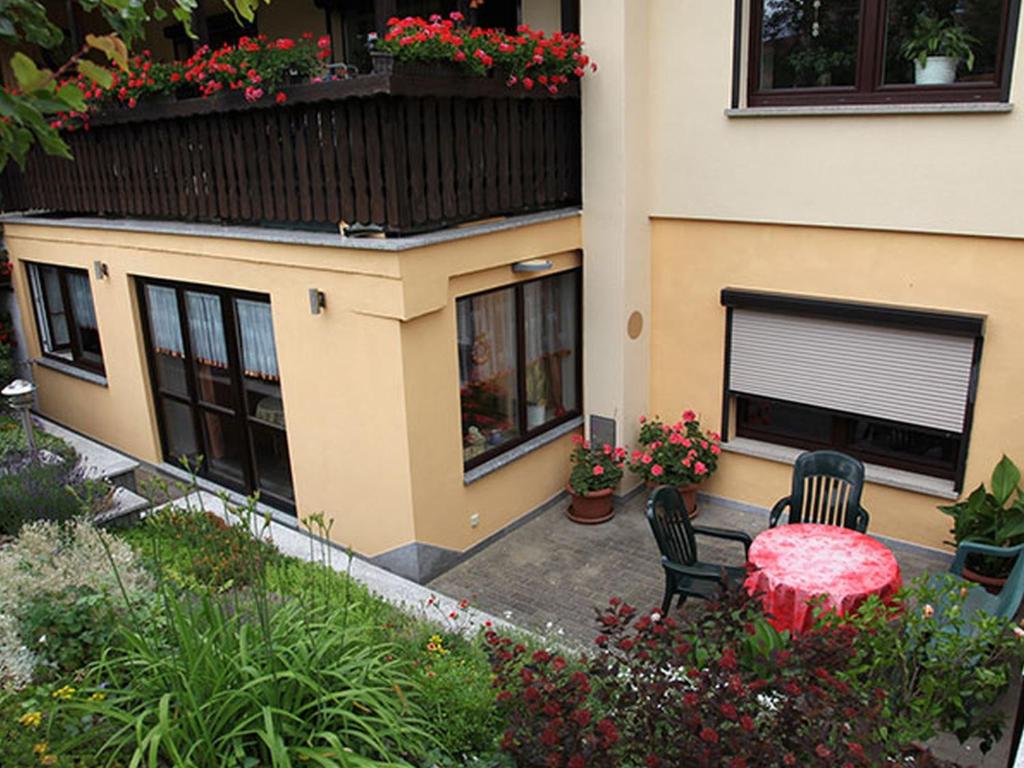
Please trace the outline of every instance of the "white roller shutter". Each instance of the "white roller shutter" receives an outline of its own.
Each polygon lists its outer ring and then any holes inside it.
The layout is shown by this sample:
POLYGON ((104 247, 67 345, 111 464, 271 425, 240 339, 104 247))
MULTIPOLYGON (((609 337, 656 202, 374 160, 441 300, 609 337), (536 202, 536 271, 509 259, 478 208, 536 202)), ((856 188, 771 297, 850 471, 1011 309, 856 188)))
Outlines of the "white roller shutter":
POLYGON ((954 432, 962 432, 969 389, 975 339, 970 337, 758 311, 737 308, 733 310, 729 386, 732 391, 954 432))

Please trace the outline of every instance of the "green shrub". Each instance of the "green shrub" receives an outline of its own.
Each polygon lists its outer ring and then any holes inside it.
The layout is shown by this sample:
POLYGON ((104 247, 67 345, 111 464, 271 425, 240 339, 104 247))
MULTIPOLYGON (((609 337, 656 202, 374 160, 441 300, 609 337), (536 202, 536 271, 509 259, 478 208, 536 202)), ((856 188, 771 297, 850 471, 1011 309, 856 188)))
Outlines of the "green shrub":
MULTIPOLYGON (((71 586, 59 591, 36 595, 29 599, 18 617, 23 644, 32 650, 55 675, 74 673, 99 656, 112 639, 118 619, 116 607, 109 595, 86 586, 71 586)), ((36 670, 37 679, 43 676, 36 670)))
POLYGON ((272 604, 256 598, 244 602, 236 592, 231 598, 206 594, 193 600, 164 600, 169 637, 144 625, 124 627, 117 644, 92 668, 91 681, 106 684, 104 701, 76 697, 65 703, 71 714, 101 719, 100 739, 88 732, 72 744, 92 739, 99 756, 105 759, 138 760, 155 757, 157 763, 179 766, 283 766, 306 760, 322 766, 360 766, 374 760, 389 762, 419 758, 437 744, 429 734, 410 664, 396 654, 394 645, 377 641, 368 627, 351 624, 346 605, 302 605, 298 600, 272 604))
MULTIPOLYGON (((0 643, 0 690, 27 687, 39 666, 57 667, 77 656, 86 661, 84 650, 97 651, 101 640, 91 634, 94 628, 83 625, 82 632, 93 638, 80 643, 71 630, 71 621, 62 625, 58 640, 48 637, 46 643, 24 643, 23 638, 34 636, 23 625, 24 617, 32 616, 36 622, 45 619, 43 606, 49 601, 67 606, 67 601, 83 597, 83 605, 70 608, 80 614, 92 600, 89 595, 105 598, 126 594, 134 601, 146 595, 151 582, 128 545, 82 521, 75 521, 62 526, 51 522, 34 522, 25 526, 14 543, 0 548, 0 643), (64 639, 73 644, 67 649, 62 648, 64 639), (117 566, 117 575, 111 566, 111 559, 117 566)), ((108 616, 105 623, 110 624, 115 620, 108 616)))
POLYGON ((142 536, 133 536, 144 554, 152 561, 159 561, 158 566, 163 575, 179 586, 190 589, 210 589, 216 591, 251 586, 262 573, 268 563, 278 560, 280 556, 272 545, 253 537, 247 528, 240 525, 230 525, 214 514, 201 511, 193 511, 172 506, 147 518, 142 536))

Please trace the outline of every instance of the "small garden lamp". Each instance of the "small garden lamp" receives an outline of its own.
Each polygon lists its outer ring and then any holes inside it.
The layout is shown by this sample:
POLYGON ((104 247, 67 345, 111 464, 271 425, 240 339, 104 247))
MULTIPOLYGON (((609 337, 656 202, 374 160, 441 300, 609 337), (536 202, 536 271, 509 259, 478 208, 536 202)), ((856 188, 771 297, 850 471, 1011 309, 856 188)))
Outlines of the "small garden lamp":
POLYGON ((34 459, 36 455, 36 449, 32 423, 29 412, 33 402, 36 389, 35 385, 28 381, 21 379, 16 379, 5 387, 0 392, 12 408, 20 414, 30 454, 34 459))

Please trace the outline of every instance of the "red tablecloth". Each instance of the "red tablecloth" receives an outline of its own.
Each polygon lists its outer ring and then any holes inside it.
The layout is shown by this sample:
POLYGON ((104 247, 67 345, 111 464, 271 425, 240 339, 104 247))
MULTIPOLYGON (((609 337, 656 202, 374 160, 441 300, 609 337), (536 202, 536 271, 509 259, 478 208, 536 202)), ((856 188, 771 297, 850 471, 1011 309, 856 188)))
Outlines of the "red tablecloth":
POLYGON ((811 625, 812 609, 807 600, 824 595, 827 606, 841 614, 849 613, 873 593, 886 599, 903 586, 899 566, 892 552, 884 545, 871 537, 846 528, 813 524, 785 524, 758 534, 750 548, 749 557, 751 571, 744 584, 750 594, 761 593, 765 608, 774 618, 771 623, 779 630, 803 631, 811 625))

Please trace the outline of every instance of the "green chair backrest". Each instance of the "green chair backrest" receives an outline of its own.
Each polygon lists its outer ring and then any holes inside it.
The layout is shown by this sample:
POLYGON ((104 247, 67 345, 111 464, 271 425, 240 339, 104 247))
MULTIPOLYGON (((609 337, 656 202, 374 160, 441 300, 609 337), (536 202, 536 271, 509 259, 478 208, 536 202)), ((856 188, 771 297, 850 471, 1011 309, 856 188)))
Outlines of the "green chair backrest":
POLYGON ((815 523, 855 528, 864 481, 864 466, 859 460, 836 451, 818 451, 801 454, 794 464, 788 523, 815 523))
POLYGON ((1024 596, 1024 553, 1017 556, 1016 561, 1003 587, 998 596, 996 614, 1011 620, 1014 618, 1024 596))
POLYGON ((662 555, 670 561, 682 565, 693 565, 697 560, 697 548, 694 534, 687 511, 677 490, 670 486, 660 486, 651 493, 648 502, 646 515, 662 555))

